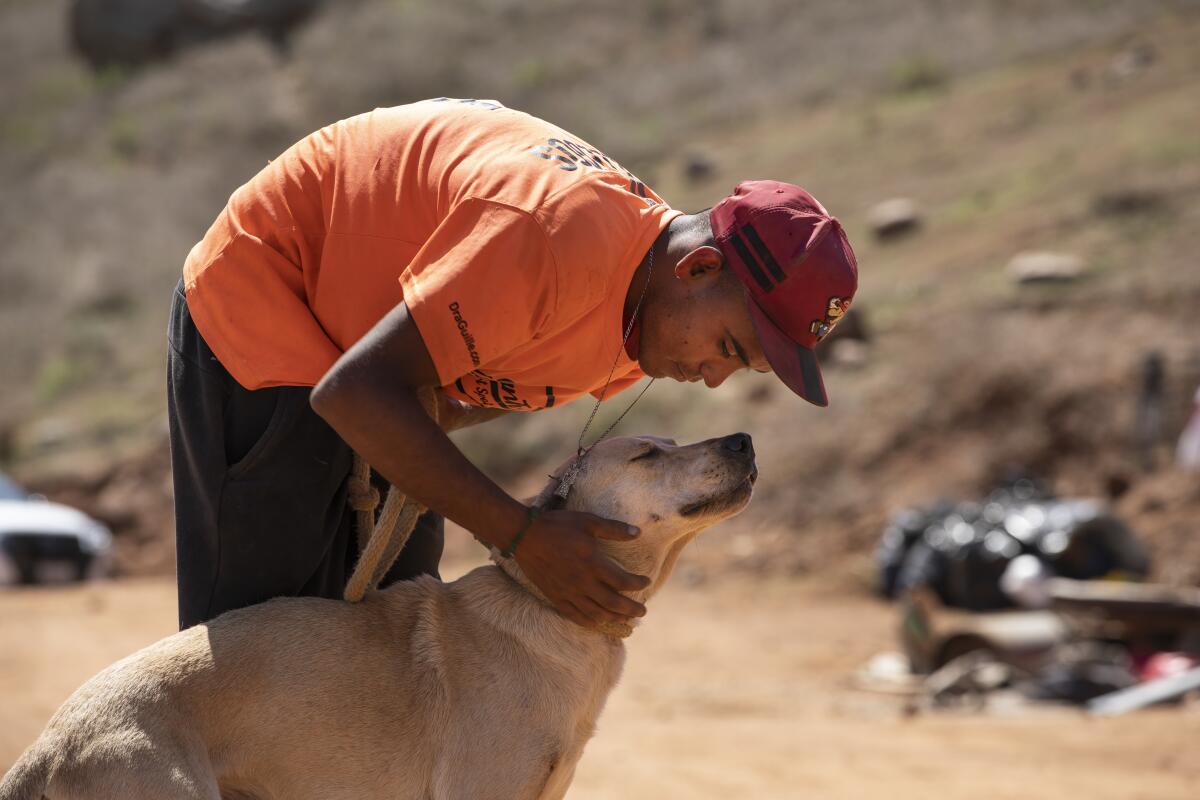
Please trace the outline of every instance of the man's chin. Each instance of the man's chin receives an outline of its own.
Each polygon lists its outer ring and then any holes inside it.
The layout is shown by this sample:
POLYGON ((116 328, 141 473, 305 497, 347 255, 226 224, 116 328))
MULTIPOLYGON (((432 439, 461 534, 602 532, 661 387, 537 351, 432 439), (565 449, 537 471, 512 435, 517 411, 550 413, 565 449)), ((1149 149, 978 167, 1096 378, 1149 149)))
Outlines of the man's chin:
POLYGON ((669 378, 677 380, 677 376, 672 370, 664 369, 662 365, 651 363, 648 364, 643 362, 639 364, 641 371, 653 379, 669 378))
POLYGON ((682 371, 673 359, 645 354, 645 351, 639 351, 639 367, 643 373, 654 379, 668 379, 680 382, 685 382, 682 371))
POLYGON ((663 377, 662 371, 658 364, 652 361, 646 360, 641 357, 641 353, 639 353, 638 367, 645 375, 651 378, 656 379, 663 377))

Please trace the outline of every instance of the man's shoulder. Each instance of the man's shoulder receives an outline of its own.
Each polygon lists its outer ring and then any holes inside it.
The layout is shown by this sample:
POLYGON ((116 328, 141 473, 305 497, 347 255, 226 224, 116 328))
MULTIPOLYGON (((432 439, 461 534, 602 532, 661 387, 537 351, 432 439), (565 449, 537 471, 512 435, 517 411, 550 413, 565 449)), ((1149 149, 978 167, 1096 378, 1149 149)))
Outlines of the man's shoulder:
POLYGON ((629 178, 612 173, 598 173, 585 177, 543 202, 531 214, 545 233, 558 272, 562 307, 568 293, 576 293, 580 311, 599 303, 613 291, 625 292, 633 270, 670 219, 679 214, 656 197, 642 196, 640 185, 630 189, 629 178))

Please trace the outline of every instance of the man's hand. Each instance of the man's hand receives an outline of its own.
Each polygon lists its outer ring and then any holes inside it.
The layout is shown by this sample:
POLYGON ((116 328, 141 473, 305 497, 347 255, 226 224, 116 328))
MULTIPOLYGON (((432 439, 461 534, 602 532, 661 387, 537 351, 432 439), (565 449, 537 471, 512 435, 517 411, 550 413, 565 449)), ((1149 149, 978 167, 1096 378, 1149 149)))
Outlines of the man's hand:
POLYGON ((621 594, 646 588, 650 582, 648 578, 628 573, 603 553, 596 539, 626 541, 638 535, 638 530, 631 526, 586 513, 562 510, 544 512, 536 518, 516 549, 515 558, 525 574, 565 617, 584 627, 594 627, 603 622, 627 623, 630 618, 644 616, 645 606, 621 594))

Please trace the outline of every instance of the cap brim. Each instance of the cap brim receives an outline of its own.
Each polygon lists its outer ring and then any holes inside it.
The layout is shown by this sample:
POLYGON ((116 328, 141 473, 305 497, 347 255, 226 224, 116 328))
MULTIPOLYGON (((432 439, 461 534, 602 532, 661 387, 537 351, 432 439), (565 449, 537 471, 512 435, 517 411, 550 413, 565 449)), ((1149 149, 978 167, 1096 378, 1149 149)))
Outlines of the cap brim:
POLYGON ((750 315, 766 357, 776 375, 793 392, 814 405, 824 407, 828 405, 828 399, 815 352, 798 344, 786 336, 766 315, 752 299, 747 298, 750 315))

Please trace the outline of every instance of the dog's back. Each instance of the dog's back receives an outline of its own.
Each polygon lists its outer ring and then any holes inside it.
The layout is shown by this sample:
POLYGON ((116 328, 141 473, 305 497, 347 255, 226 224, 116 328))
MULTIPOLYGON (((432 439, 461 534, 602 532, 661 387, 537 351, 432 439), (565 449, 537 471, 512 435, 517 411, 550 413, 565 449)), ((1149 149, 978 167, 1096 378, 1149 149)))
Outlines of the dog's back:
POLYGON ((195 633, 185 632, 163 640, 108 667, 79 688, 52 717, 42 735, 21 757, 0 784, 0 800, 34 800, 64 796, 122 796, 120 792, 129 788, 130 779, 119 775, 136 762, 139 750, 152 742, 136 721, 149 698, 161 698, 163 691, 162 676, 147 667, 164 648, 178 649, 180 640, 195 639, 195 633), (115 766, 118 775, 116 784, 109 783, 115 766))
POLYGON ((40 740, 26 750, 8 773, 0 782, 0 800, 41 800, 46 787, 50 764, 48 751, 40 740))
POLYGON ((494 567, 486 567, 452 585, 425 578, 396 585, 356 605, 312 598, 285 598, 223 615, 212 623, 175 634, 107 668, 78 689, 53 716, 42 736, 6 777, 0 800, 39 800, 43 797, 207 798, 268 796, 300 798, 426 797, 463 795, 464 781, 506 782, 525 787, 544 785, 548 774, 572 768, 619 667, 602 668, 591 643, 583 656, 568 642, 584 632, 537 602, 494 567))
MULTIPOLYGON (((0 800, 123 798, 130 800, 218 800, 235 797, 285 797, 289 800, 362 800, 366 798, 534 798, 556 800, 563 796, 595 722, 620 673, 624 650, 617 636, 585 630, 555 612, 511 559, 480 568, 449 585, 425 578, 400 583, 355 605, 311 598, 280 599, 224 615, 212 623, 167 638, 100 673, 71 697, 4 784, 0 800)), ((589 452, 590 468, 577 478, 567 508, 636 523, 642 534, 629 542, 604 542, 605 552, 627 570, 643 571, 651 582, 640 599, 648 598, 669 575, 683 546, 704 528, 741 510, 749 500, 757 473, 748 436, 737 434, 680 448, 663 440, 632 437, 606 440, 589 452), (643 458, 649 446, 660 456, 643 458)), ((554 479, 542 493, 552 495, 554 479)))
MULTIPOLYGON (((425 718, 413 708, 404 709, 404 680, 420 682, 407 660, 403 630, 411 628, 421 607, 435 601, 442 584, 431 580, 406 583, 399 591, 409 600, 386 610, 378 597, 358 606, 313 598, 284 598, 226 614, 211 623, 174 634, 106 668, 80 687, 53 716, 42 734, 0 783, 0 800, 39 800, 44 796, 97 797, 220 798, 254 786, 240 775, 254 774, 262 764, 278 764, 292 782, 332 771, 328 765, 342 756, 312 731, 353 729, 348 720, 356 717, 364 727, 379 726, 380 705, 396 710, 395 719, 411 723, 425 718)), ((427 738, 408 724, 413 740, 427 738)))

